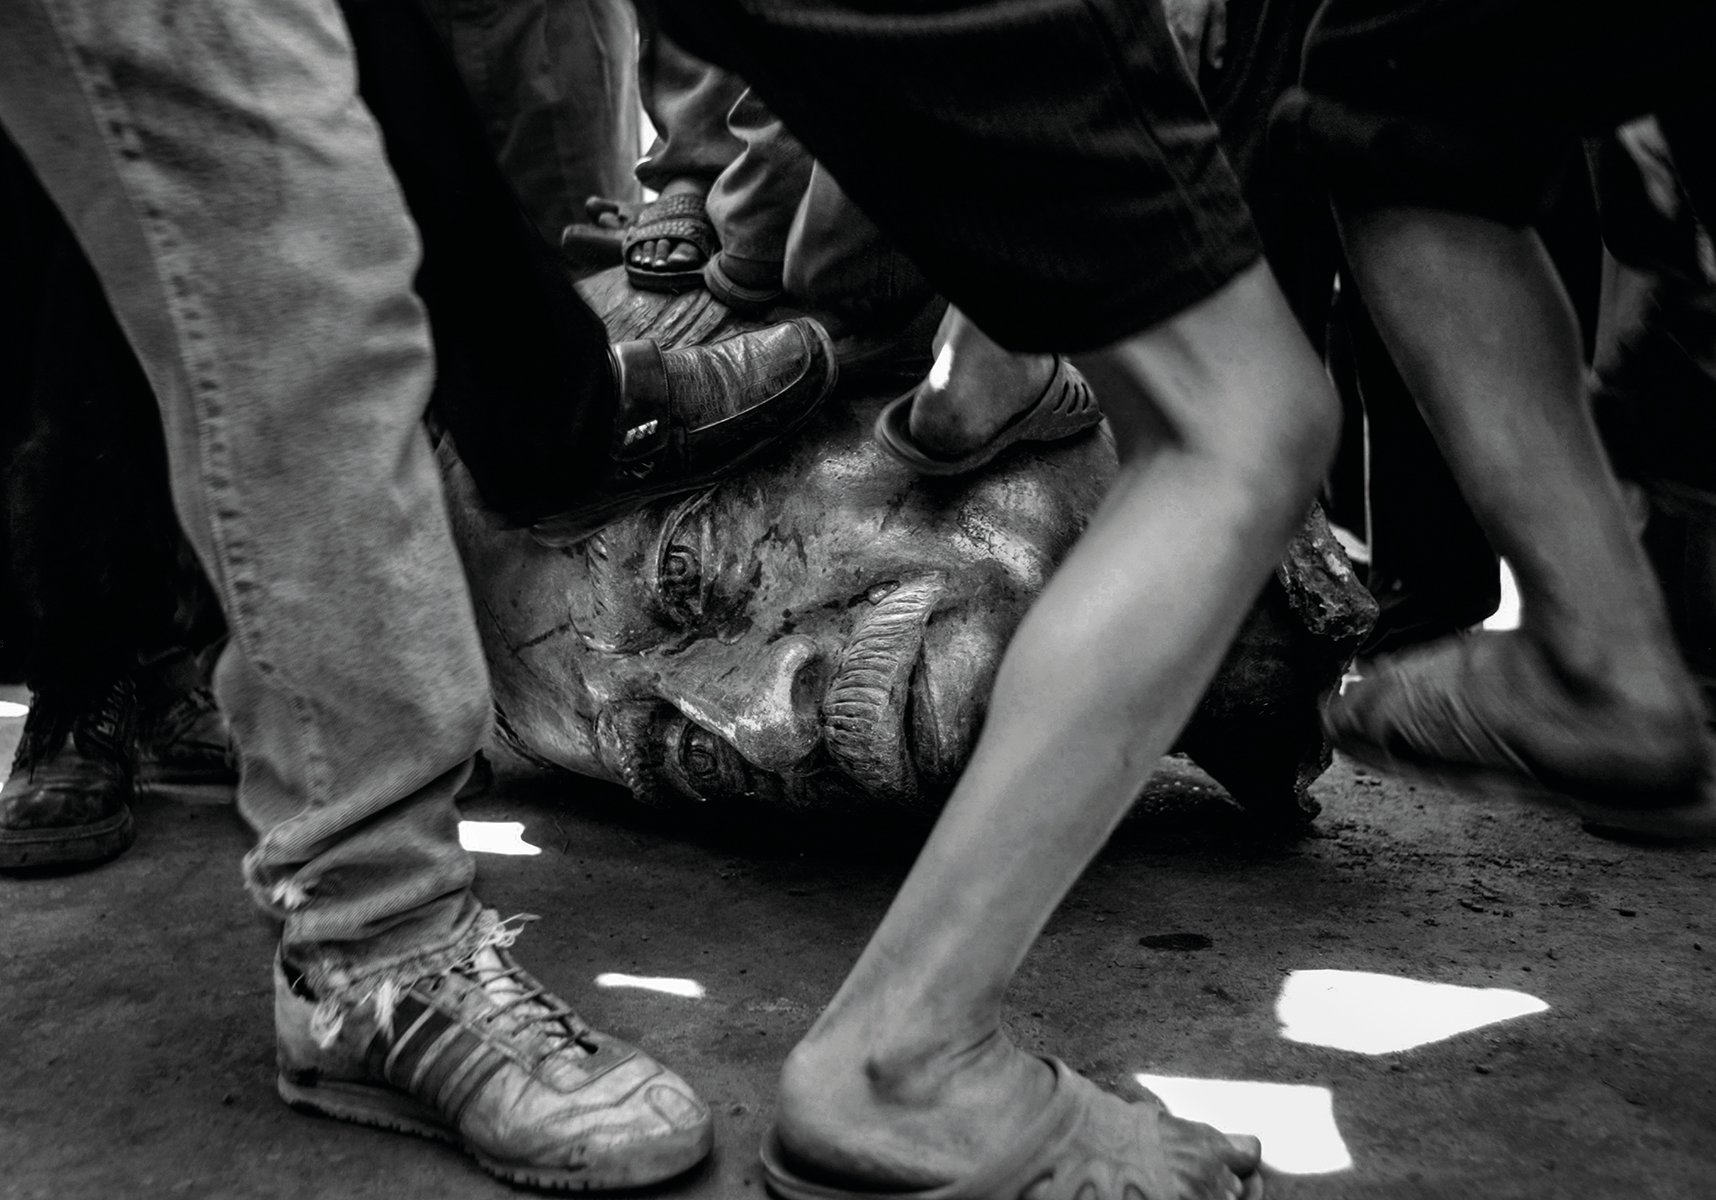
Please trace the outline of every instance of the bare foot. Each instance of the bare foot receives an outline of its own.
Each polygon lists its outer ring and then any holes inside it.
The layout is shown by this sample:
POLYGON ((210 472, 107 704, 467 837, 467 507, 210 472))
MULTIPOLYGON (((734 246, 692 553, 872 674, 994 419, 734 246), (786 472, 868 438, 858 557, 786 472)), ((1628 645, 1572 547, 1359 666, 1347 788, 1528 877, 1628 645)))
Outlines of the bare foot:
MULTIPOLYGON (((935 1188, 968 1179, 1021 1150, 1020 1137, 1038 1123, 1056 1088, 1054 1070, 1042 1060, 1019 1050, 997 1031, 968 1048, 938 1052, 883 1064, 837 1034, 819 1033, 796 1048, 783 1071, 776 1129, 777 1144, 793 1170, 811 1178, 884 1193, 935 1188)), ((1114 1192, 1078 1190, 1092 1200, 1129 1200, 1141 1191, 1137 1179, 1157 1181, 1145 1200, 1233 1200, 1246 1192, 1243 1177, 1255 1173, 1261 1152, 1255 1138, 1231 1139, 1208 1126, 1173 1117, 1154 1106, 1138 1105, 1120 1114, 1122 1123, 1155 1118, 1160 1151, 1153 1162, 1116 1164, 1134 1178, 1113 1178, 1114 1192)), ((1066 1167, 1074 1172, 1087 1164, 1073 1160, 1066 1167)), ((1103 1097, 1117 1106, 1125 1107, 1117 1097, 1103 1097)))
POLYGON ((1056 367, 1052 356, 1015 354, 997 345, 955 308, 949 309, 939 333, 935 365, 913 396, 908 427, 912 440, 930 455, 957 460, 994 438, 1009 422, 1032 406, 1049 384, 1056 367))
POLYGON ((1563 636, 1555 646, 1523 629, 1447 641, 1384 661, 1329 706, 1326 723, 1337 746, 1374 765, 1513 776, 1576 796, 1613 793, 1642 810, 1687 801, 1703 784, 1709 756, 1702 704, 1672 649, 1652 654, 1637 646, 1622 650, 1593 637, 1581 651, 1563 636))
MULTIPOLYGON (((702 267, 706 260, 703 251, 691 242, 675 238, 661 238, 639 242, 630 248, 629 257, 631 264, 642 269, 661 271, 695 270, 702 267)), ((666 184, 659 193, 662 198, 684 194, 705 196, 710 188, 705 181, 698 179, 675 179, 666 184)))

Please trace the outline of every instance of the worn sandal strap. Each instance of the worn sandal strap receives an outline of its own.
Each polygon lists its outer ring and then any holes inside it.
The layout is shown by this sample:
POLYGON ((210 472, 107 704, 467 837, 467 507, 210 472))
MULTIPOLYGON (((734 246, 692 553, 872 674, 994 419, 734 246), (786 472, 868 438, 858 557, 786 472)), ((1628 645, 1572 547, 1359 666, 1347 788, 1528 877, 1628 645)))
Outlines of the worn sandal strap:
POLYGON ((707 214, 704 197, 693 194, 680 194, 659 199, 644 207, 626 232, 621 248, 628 252, 637 242, 665 239, 685 241, 695 246, 707 257, 719 250, 719 242, 707 214))
POLYGON ((970 473, 989 463, 1010 446, 1023 442, 1056 442, 1087 431, 1102 423, 1103 415, 1088 380, 1066 358, 1057 356, 1053 375, 1032 405, 1014 416, 986 442, 958 458, 941 458, 920 447, 911 437, 909 429, 910 410, 919 390, 915 388, 890 402, 879 413, 873 429, 876 441, 889 456, 924 475, 943 476, 970 473))
POLYGON ((692 218, 707 221, 706 198, 696 193, 680 193, 671 196, 659 197, 643 206, 637 213, 636 222, 642 225, 661 218, 692 218))

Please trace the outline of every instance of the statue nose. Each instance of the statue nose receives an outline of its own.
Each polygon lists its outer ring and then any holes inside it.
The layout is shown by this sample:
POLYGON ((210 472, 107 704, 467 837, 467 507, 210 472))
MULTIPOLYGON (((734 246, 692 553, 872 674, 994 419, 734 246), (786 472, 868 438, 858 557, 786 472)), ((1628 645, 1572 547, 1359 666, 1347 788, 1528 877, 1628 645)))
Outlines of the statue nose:
POLYGON ((814 750, 821 735, 819 712, 822 691, 826 682, 826 663, 814 639, 794 634, 771 643, 760 658, 746 652, 744 659, 724 666, 701 695, 675 697, 676 702, 687 715, 726 738, 749 762, 765 770, 780 771, 803 761, 814 750))

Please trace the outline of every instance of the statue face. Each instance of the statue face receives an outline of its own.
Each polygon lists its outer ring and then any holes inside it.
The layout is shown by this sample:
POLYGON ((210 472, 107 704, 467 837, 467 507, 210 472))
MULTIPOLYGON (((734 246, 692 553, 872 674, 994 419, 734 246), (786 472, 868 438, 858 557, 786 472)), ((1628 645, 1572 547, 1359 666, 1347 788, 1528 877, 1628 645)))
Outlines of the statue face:
MULTIPOLYGON (((534 763, 624 783, 640 800, 671 805, 740 800, 827 813, 940 802, 968 758, 1005 644, 1053 569, 1072 546, 1116 472, 1113 447, 1104 432, 1007 456, 973 477, 927 480, 888 460, 870 439, 881 396, 857 403, 836 397, 783 454, 717 487, 639 512, 570 552, 543 549, 525 533, 493 529, 450 445, 441 447, 451 517, 469 577, 499 709, 499 748, 534 763)), ((1180 743, 1237 801, 1257 812, 1302 820, 1304 790, 1329 761, 1316 712, 1376 614, 1319 511, 1313 512, 1257 604, 1180 743)), ((579 285, 615 341, 648 336, 668 346, 698 344, 750 327, 699 290, 672 297, 633 290, 617 266, 579 285)))
POLYGON ((531 758, 622 782, 643 800, 680 804, 741 798, 817 810, 933 801, 944 795, 968 755, 1004 646, 1032 599, 1083 527, 1115 470, 1112 446, 1102 433, 1007 459, 973 479, 926 480, 891 462, 870 441, 877 401, 853 409, 836 400, 791 450, 746 475, 625 519, 574 551, 544 551, 522 535, 485 526, 455 465, 451 475, 455 523, 472 579, 507 740, 531 758))

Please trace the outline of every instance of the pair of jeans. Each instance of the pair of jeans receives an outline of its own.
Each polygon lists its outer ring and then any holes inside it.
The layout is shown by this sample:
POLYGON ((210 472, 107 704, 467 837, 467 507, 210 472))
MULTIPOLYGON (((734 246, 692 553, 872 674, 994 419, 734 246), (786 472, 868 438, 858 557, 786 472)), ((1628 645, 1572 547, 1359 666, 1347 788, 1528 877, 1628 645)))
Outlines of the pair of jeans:
MULTIPOLYGON (((160 420, 150 387, 80 247, 11 141, 0 134, 0 238, 10 270, 4 282, 17 317, 0 328, 0 359, 5 365, 0 412, 0 638, 33 691, 75 699, 97 694, 138 665, 176 649, 207 647, 224 634, 219 608, 172 514, 160 420)), ((608 422, 603 330, 572 293, 549 245, 522 222, 481 141, 471 110, 410 0, 354 1, 346 10, 357 37, 361 94, 387 117, 383 130, 397 171, 413 179, 405 197, 429 243, 418 290, 426 283, 442 366, 435 396, 443 427, 457 428, 470 446, 475 473, 499 502, 524 499, 519 480, 550 478, 561 482, 535 505, 551 510, 567 499, 564 479, 585 465, 580 455, 603 438, 569 430, 567 396, 581 397, 571 414, 608 422)))
MULTIPOLYGON (((226 614, 230 637, 213 682, 243 755, 238 805, 260 838, 245 860, 245 881, 260 906, 282 922, 283 949, 323 988, 362 990, 384 977, 433 971, 468 953, 482 935, 470 857, 459 847, 454 797, 491 725, 486 668, 424 424, 435 367, 423 305, 411 289, 420 247, 374 119, 358 98, 352 43, 334 0, 276 0, 238 7, 209 0, 20 0, 0 11, 0 122, 76 234, 147 377, 162 416, 175 510, 226 614)), ((576 432, 580 396, 567 396, 566 430, 576 432)), ((468 197, 444 201, 451 220, 468 197)))
POLYGON ((427 0, 427 5, 482 116, 486 132, 505 173, 545 237, 556 241, 565 225, 585 219, 585 201, 594 195, 632 201, 639 193, 633 174, 640 142, 635 13, 629 0, 427 0))

